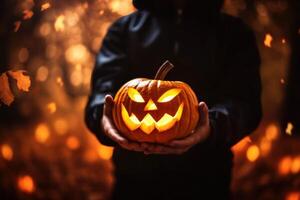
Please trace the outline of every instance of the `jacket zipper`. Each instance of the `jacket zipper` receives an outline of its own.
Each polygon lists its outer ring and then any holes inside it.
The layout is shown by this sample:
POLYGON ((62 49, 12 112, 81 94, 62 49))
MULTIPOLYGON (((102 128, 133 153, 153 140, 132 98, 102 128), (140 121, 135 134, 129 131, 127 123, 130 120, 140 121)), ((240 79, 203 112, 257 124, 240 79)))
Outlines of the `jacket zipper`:
MULTIPOLYGON (((178 9, 177 12, 176 26, 178 29, 181 24, 182 22, 182 17, 183 11, 182 9, 178 9)), ((179 51, 179 45, 178 36, 179 35, 175 36, 174 51, 174 55, 177 56, 179 51)))

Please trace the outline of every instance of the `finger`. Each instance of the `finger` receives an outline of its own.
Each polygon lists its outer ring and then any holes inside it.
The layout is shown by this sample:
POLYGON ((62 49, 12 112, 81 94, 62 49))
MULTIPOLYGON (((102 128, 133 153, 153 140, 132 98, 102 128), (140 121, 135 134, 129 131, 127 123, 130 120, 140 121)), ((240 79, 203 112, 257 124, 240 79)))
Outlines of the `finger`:
POLYGON ((103 114, 111 117, 112 115, 112 110, 114 105, 114 101, 112 96, 110 95, 106 95, 105 97, 105 101, 103 109, 103 114))
POLYGON ((199 105, 198 109, 199 109, 200 120, 198 124, 198 126, 203 126, 201 125, 205 124, 209 123, 209 111, 208 107, 205 102, 200 102, 199 105))
POLYGON ((103 120, 103 128, 106 135, 114 141, 120 144, 124 144, 128 143, 128 140, 120 135, 117 130, 113 127, 110 121, 107 117, 104 117, 103 120))
POLYGON ((189 136, 183 139, 171 141, 169 144, 171 147, 182 148, 187 148, 192 146, 196 144, 198 140, 198 134, 199 134, 197 131, 196 133, 189 136))

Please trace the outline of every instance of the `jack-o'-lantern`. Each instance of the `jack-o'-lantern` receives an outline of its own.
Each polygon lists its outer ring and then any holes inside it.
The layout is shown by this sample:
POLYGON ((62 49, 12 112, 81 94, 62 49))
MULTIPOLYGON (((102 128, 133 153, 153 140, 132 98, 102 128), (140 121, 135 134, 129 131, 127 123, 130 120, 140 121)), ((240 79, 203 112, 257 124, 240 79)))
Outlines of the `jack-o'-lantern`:
POLYGON ((177 81, 165 81, 164 79, 166 75, 173 66, 168 60, 159 68, 154 80, 143 78, 134 79, 128 82, 121 87, 114 98, 113 117, 114 122, 118 130, 127 138, 134 141, 156 143, 165 143, 171 140, 185 137, 190 134, 197 124, 199 118, 198 107, 198 101, 196 96, 190 86, 183 82, 177 81))

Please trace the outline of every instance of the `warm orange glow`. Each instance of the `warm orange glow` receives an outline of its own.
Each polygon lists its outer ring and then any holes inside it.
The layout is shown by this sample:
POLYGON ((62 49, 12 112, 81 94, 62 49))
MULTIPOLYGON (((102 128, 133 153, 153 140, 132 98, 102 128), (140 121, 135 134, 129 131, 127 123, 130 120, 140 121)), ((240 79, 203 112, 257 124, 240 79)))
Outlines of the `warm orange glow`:
POLYGON ((36 129, 35 132, 35 139, 40 143, 45 143, 48 139, 50 135, 50 133, 47 125, 45 124, 39 124, 36 129))
POLYGON ((260 154, 260 151, 258 147, 259 146, 253 145, 249 147, 247 151, 247 158, 250 162, 254 162, 255 161, 259 158, 260 154))
POLYGON ((140 103, 144 103, 145 101, 141 95, 137 90, 133 88, 129 88, 128 91, 128 95, 132 101, 140 103))
POLYGON ((268 139, 265 139, 264 137, 260 143, 261 154, 265 156, 269 154, 271 150, 272 146, 272 142, 268 139))
POLYGON ((277 138, 279 134, 279 128, 274 124, 269 125, 266 129, 266 138, 270 141, 277 139, 277 138))
POLYGON ((282 39, 282 44, 286 44, 286 39, 282 39))
POLYGON ((158 102, 162 103, 171 101, 173 99, 181 92, 181 89, 171 89, 169 90, 162 95, 158 100, 158 102))
POLYGON ((87 49, 84 45, 80 44, 75 44, 77 45, 73 45, 68 48, 65 53, 65 57, 68 62, 76 65, 82 63, 86 62, 87 58, 89 57, 89 53, 87 49))
POLYGON ((289 122, 287 126, 286 131, 285 131, 287 135, 292 135, 293 128, 294 128, 292 123, 289 122))
POLYGON ((144 109, 144 111, 158 110, 157 109, 157 107, 151 98, 146 105, 144 109))
POLYGON ((33 18, 31 17, 35 14, 30 10, 24 10, 23 13, 23 19, 25 20, 29 20, 27 19, 33 18))
POLYGON ((52 114, 56 112, 56 104, 53 102, 47 104, 47 108, 50 114, 52 114))
POLYGON ((173 127, 176 122, 180 120, 183 112, 183 108, 184 104, 182 103, 179 107, 175 115, 173 116, 172 116, 168 114, 164 114, 162 118, 157 122, 155 120, 148 112, 141 122, 133 113, 129 116, 128 112, 124 105, 122 104, 121 114, 124 122, 127 127, 132 131, 133 131, 139 128, 144 132, 149 135, 155 128, 160 132, 162 132, 168 130, 173 127))
POLYGON ((294 158, 292 162, 291 168, 291 172, 295 174, 299 173, 300 171, 300 156, 295 158, 294 158))
POLYGON ((54 25, 55 30, 58 32, 64 31, 65 27, 65 16, 63 15, 61 15, 57 17, 55 22, 54 25))
POLYGON ((264 43, 266 47, 267 47, 271 48, 272 46, 272 44, 273 38, 271 34, 266 34, 265 37, 264 43))
POLYGON ((286 200, 300 200, 300 191, 296 192, 297 191, 288 193, 285 199, 286 200))
POLYGON ((232 147, 232 152, 233 150, 236 154, 237 153, 245 149, 247 145, 248 146, 251 142, 251 138, 248 136, 247 136, 238 143, 232 147))
POLYGON ((43 11, 49 9, 51 6, 52 5, 48 2, 41 5, 41 11, 43 11))
POLYGON ((68 131, 69 127, 69 126, 66 120, 62 118, 60 118, 54 121, 54 128, 56 132, 60 135, 63 135, 68 131))
POLYGON ((110 160, 113 154, 113 148, 111 147, 105 146, 100 144, 97 150, 99 157, 100 157, 105 160, 110 160))
POLYGON ((1 148, 1 153, 4 159, 8 160, 12 160, 13 156, 13 150, 11 146, 7 144, 3 144, 1 148))
POLYGON ((39 81, 43 82, 47 80, 49 72, 47 67, 43 66, 42 66, 38 68, 36 75, 36 80, 39 81))
POLYGON ((71 149, 71 150, 75 150, 79 148, 80 144, 80 143, 77 137, 73 136, 71 136, 67 138, 66 143, 67 147, 71 149))
POLYGON ((23 192, 27 193, 31 193, 35 191, 35 184, 31 176, 27 175, 25 176, 23 176, 19 177, 17 182, 19 190, 21 190, 23 192))
POLYGON ((19 61, 23 63, 27 61, 29 57, 29 52, 27 48, 21 48, 18 54, 18 57, 19 61))
POLYGON ((56 81, 59 86, 63 86, 64 85, 63 81, 61 77, 57 77, 56 80, 56 81))
POLYGON ((134 9, 132 5, 131 0, 110 0, 109 6, 112 12, 118 13, 120 15, 126 15, 133 11, 134 9))
POLYGON ((280 175, 287 175, 290 171, 292 164, 293 161, 291 157, 289 156, 285 156, 287 157, 282 158, 279 163, 278 167, 278 171, 280 175))

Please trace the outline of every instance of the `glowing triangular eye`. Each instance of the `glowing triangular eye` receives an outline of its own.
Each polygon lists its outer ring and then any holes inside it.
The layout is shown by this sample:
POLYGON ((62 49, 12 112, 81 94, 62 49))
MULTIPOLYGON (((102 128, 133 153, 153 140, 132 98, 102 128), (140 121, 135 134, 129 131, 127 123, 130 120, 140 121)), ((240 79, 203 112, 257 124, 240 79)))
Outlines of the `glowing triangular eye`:
POLYGON ((160 103, 168 102, 175 98, 181 91, 181 89, 177 89, 175 88, 176 89, 171 89, 164 93, 158 100, 159 104, 160 103))
POLYGON ((143 98, 139 92, 135 89, 133 88, 129 88, 128 91, 128 95, 132 101, 138 102, 139 103, 143 103, 145 102, 143 98))

